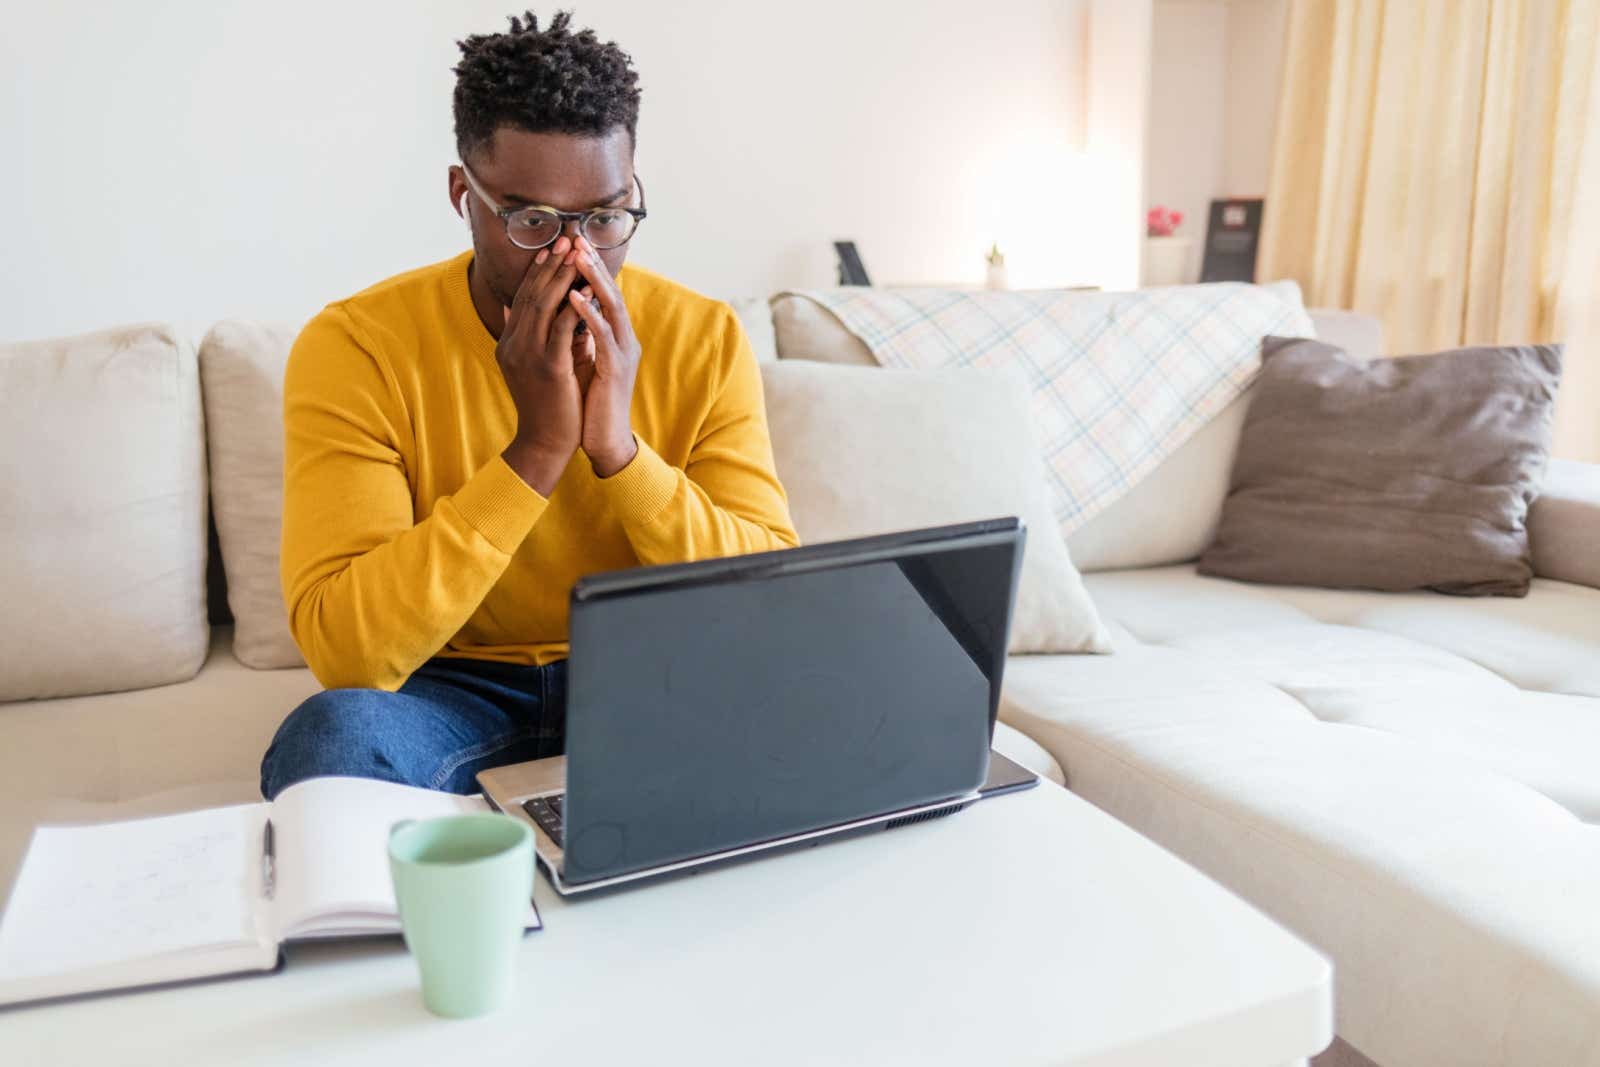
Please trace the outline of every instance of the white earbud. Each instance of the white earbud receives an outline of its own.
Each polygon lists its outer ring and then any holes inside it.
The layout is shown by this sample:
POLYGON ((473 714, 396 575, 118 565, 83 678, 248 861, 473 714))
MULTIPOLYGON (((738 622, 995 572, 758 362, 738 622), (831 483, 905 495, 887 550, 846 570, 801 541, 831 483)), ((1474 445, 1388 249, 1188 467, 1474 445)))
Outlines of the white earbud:
POLYGON ((470 227, 471 221, 467 214, 467 195, 464 191, 458 201, 458 206, 459 212, 470 227))

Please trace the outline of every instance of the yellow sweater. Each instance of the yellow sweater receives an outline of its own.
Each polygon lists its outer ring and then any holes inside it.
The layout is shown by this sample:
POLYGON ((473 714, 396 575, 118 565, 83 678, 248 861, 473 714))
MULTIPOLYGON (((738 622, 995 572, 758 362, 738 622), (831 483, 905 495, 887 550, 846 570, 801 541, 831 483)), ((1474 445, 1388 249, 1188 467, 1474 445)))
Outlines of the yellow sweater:
POLYGON ((625 470, 601 480, 579 450, 547 500, 530 487, 499 457, 516 429, 516 412, 495 357, 496 342, 476 314, 466 283, 472 252, 402 274, 326 307, 303 328, 290 353, 284 384, 285 474, 280 576, 293 637, 323 686, 397 689, 416 668, 436 654, 540 665, 567 655, 569 591, 587 573, 792 547, 798 543, 774 466, 757 363, 733 309, 641 268, 625 265, 618 280, 642 352, 630 414, 640 451, 625 470))

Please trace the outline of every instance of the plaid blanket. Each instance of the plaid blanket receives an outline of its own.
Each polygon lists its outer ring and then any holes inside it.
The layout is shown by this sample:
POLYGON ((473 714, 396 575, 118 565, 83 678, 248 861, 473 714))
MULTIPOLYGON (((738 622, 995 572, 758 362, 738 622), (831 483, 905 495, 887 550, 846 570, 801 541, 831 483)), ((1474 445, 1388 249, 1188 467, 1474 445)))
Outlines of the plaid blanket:
POLYGON ((942 289, 843 288, 794 292, 827 308, 870 349, 880 366, 913 369, 977 366, 1020 371, 1031 387, 1033 416, 1050 483, 1055 513, 1065 537, 1126 492, 1246 389, 1257 373, 1263 336, 1315 336, 1294 282, 1261 286, 1233 283, 1181 286, 1112 293, 1052 290, 968 292, 942 289))

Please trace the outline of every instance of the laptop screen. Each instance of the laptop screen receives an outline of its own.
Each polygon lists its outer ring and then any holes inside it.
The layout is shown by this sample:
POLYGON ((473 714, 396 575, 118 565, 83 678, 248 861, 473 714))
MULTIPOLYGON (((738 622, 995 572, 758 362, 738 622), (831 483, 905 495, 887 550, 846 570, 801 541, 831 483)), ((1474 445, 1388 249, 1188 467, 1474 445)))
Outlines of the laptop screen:
POLYGON ((755 575, 728 574, 719 580, 640 589, 573 603, 567 725, 564 880, 574 883, 621 874, 964 795, 983 781, 1003 668, 1022 533, 1014 527, 1004 535, 909 545, 892 558, 849 559, 794 569, 766 566, 755 575))

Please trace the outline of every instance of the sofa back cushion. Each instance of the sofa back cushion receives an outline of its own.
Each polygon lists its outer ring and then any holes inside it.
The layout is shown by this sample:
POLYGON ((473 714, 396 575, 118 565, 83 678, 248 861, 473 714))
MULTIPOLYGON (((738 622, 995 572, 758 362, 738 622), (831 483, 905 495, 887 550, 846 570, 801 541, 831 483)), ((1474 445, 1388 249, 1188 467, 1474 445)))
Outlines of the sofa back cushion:
POLYGON ((783 293, 772 298, 771 305, 776 349, 780 360, 799 360, 869 367, 878 365, 868 345, 849 330, 835 314, 815 301, 792 293, 783 293))
POLYGON ((283 498, 283 378, 288 352, 299 330, 289 324, 227 319, 216 324, 203 339, 199 352, 200 375, 206 407, 213 510, 226 577, 228 606, 234 618, 234 655, 247 666, 265 669, 305 665, 291 635, 279 579, 280 536, 283 498))
POLYGON ((792 516, 803 543, 817 543, 923 527, 1015 515, 1027 523, 1028 533, 1009 647, 1010 652, 1110 652, 1110 640, 1077 573, 1051 513, 1042 461, 1031 428, 1026 384, 1002 372, 971 368, 936 371, 881 370, 782 360, 762 370, 776 469, 787 493, 792 516))
POLYGON ((728 301, 740 320, 758 362, 764 364, 777 361, 776 344, 771 309, 766 298, 746 297, 732 299, 728 301))
POLYGON ((6 406, 0 429, 0 584, 6 595, 0 610, 0 701, 144 688, 192 678, 204 660, 209 638, 205 601, 206 483, 202 416, 194 350, 167 324, 142 324, 60 339, 0 346, 0 394, 6 406))

